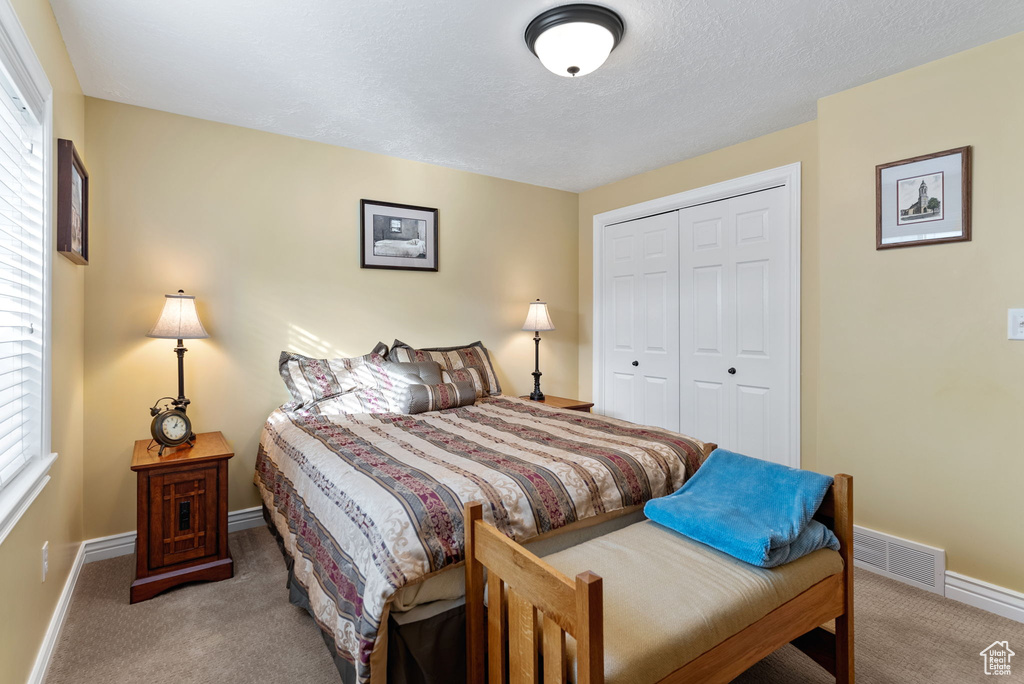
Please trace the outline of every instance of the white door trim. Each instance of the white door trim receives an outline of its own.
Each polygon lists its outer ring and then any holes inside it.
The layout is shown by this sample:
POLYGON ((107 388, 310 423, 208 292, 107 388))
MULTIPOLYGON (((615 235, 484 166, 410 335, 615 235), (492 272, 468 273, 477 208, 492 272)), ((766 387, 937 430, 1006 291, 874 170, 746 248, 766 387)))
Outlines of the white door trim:
POLYGON ((593 217, 593 311, 592 352, 593 398, 596 412, 602 413, 604 400, 602 377, 603 342, 600 334, 602 319, 601 283, 603 279, 601 234, 606 226, 659 213, 678 210, 692 206, 780 186, 786 186, 789 204, 791 260, 790 278, 791 304, 789 325, 792 343, 790 353, 790 442, 794 451, 788 464, 798 468, 801 462, 800 421, 800 340, 801 304, 800 277, 801 265, 801 163, 797 162, 792 164, 598 214, 593 217))

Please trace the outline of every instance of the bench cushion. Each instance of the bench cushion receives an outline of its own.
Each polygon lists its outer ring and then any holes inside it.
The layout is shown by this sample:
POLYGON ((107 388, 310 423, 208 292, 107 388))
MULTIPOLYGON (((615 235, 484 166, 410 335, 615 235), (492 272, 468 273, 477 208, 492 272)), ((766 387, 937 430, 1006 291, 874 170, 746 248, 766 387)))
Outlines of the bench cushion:
MULTIPOLYGON (((607 684, 645 684, 656 682, 753 623, 823 579, 843 571, 843 562, 837 551, 823 548, 784 566, 768 569, 752 566, 647 520, 543 558, 571 578, 589 569, 603 578, 604 608, 605 677, 607 684)), ((575 662, 575 641, 566 639, 571 664, 575 662)))

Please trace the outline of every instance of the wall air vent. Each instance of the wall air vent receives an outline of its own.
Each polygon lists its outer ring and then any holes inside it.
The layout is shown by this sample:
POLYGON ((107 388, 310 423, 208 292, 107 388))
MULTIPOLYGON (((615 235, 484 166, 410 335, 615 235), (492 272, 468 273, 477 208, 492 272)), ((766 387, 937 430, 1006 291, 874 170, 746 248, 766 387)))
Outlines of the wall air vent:
POLYGON ((944 550, 928 546, 858 526, 854 526, 854 565, 899 581, 935 593, 944 594, 945 574, 945 557, 944 550))

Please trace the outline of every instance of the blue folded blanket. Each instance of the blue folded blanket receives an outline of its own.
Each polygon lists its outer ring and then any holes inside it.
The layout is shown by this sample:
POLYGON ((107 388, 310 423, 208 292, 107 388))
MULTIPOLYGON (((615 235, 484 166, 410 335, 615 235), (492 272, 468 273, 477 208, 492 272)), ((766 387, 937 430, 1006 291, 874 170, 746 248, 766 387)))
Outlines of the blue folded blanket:
POLYGON ((649 501, 643 510, 649 519, 753 565, 769 568, 785 564, 821 548, 839 549, 839 543, 832 531, 812 518, 832 482, 832 477, 791 468, 717 448, 685 485, 671 495, 649 501))

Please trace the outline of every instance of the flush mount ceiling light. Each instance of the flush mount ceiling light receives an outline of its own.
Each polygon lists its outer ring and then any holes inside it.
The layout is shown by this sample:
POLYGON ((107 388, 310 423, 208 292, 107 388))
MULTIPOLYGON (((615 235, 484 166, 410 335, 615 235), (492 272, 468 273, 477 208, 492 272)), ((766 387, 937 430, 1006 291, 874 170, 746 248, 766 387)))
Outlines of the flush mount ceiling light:
POLYGON ((601 66, 620 41, 624 33, 624 24, 620 16, 612 10, 600 6, 588 4, 572 4, 550 9, 535 17, 526 29, 525 40, 530 49, 540 60, 545 67, 556 74, 567 77, 581 76, 592 72, 601 66))

